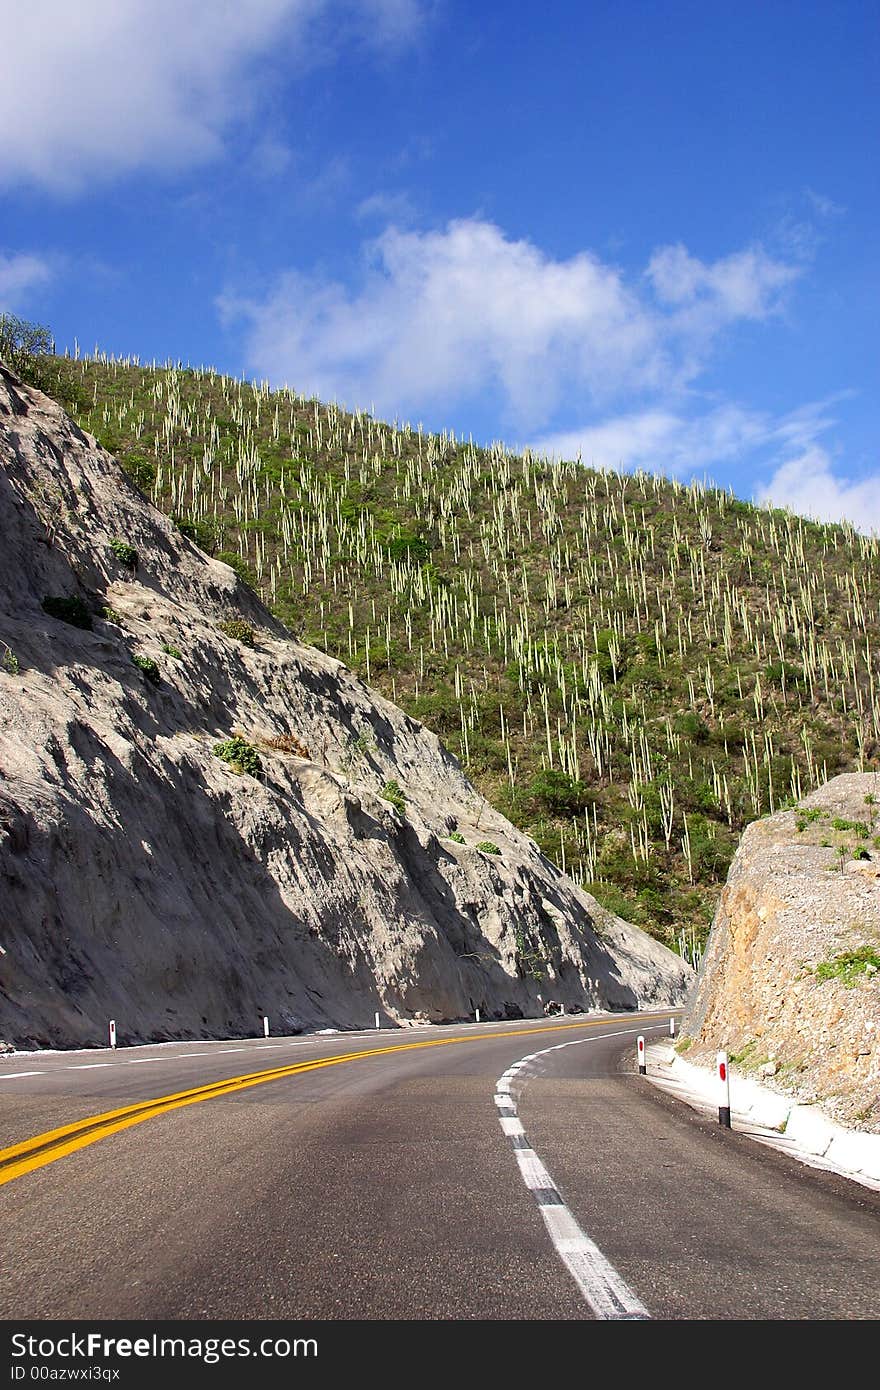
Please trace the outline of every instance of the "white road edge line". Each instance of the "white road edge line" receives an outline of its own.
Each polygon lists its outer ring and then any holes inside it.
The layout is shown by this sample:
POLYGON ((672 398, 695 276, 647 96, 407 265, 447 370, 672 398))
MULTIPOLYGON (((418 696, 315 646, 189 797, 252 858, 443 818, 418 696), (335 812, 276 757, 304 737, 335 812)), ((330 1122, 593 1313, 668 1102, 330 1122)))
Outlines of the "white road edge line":
POLYGON ((0 1080, 15 1079, 17 1078, 45 1074, 44 1072, 37 1070, 32 1070, 30 1071, 26 1071, 14 1073, 6 1073, 0 1074, 0 1080))
MULTIPOLYGON (((496 1083, 494 1099, 502 1130, 512 1141, 514 1154, 526 1187, 533 1193, 556 1251, 574 1279, 582 1295, 599 1320, 650 1320, 651 1315, 597 1246, 581 1228, 561 1197, 550 1174, 526 1138, 511 1088, 514 1081, 524 1084, 528 1077, 520 1075, 528 1066, 546 1053, 598 1039, 587 1037, 556 1045, 528 1055, 510 1066, 496 1083)), ((638 1029, 628 1029, 602 1034, 602 1038, 647 1032, 655 1025, 648 1025, 638 1029)))

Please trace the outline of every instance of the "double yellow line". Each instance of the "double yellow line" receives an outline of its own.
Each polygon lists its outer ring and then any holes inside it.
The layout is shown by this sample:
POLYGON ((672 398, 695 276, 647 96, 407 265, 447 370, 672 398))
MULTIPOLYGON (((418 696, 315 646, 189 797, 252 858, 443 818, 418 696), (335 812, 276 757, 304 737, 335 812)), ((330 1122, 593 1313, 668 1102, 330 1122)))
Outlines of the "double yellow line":
POLYGON ((46 1132, 0 1151, 0 1186, 123 1130, 170 1111, 240 1091, 255 1086, 320 1069, 398 1052, 543 1033, 608 1026, 609 1019, 602 1019, 504 1032, 480 1033, 373 1048, 235 1076, 92 1116, 46 1132))

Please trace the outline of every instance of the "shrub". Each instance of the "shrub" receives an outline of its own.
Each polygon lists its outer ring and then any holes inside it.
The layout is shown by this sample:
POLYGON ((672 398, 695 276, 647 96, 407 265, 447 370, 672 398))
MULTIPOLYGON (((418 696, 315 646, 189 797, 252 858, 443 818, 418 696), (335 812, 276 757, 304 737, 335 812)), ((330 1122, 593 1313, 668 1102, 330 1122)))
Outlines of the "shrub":
POLYGON ((308 760, 311 756, 309 750, 299 739, 292 735, 284 733, 283 734, 262 736, 259 740, 261 745, 274 750, 295 755, 308 760))
POLYGON ((453 831, 448 835, 448 839, 460 844, 465 844, 465 838, 459 831, 453 831))
POLYGON ((45 612, 52 617, 84 630, 92 630, 92 617, 82 597, 78 595, 66 596, 56 596, 46 595, 42 601, 42 606, 45 612))
POLYGON ((246 773, 256 778, 262 771, 262 762, 257 751, 252 744, 239 735, 236 735, 214 746, 213 753, 226 762, 238 773, 246 773))
POLYGON ((871 857, 866 848, 860 846, 855 849, 853 853, 853 858, 857 860, 870 860, 871 857))
POLYGON ((501 854, 501 850, 495 843, 488 840, 480 841, 476 846, 477 850, 481 851, 488 854, 499 855, 501 854))
POLYGON ((692 711, 687 711, 677 715, 674 722, 675 731, 683 735, 689 740, 700 743, 707 741, 710 732, 708 727, 698 714, 692 711))
POLYGON ((230 566, 241 581, 249 586, 254 588, 254 578, 247 564, 239 554, 229 551, 217 552, 216 559, 230 566))
POLYGON ((838 817, 832 820, 832 828, 838 831, 854 831, 861 838, 867 838, 869 833, 867 825, 863 822, 852 821, 838 817))
POLYGON ((847 988, 852 988, 864 973, 873 974, 880 969, 880 954, 868 945, 854 950, 842 953, 831 959, 821 962, 815 969, 816 980, 822 982, 832 979, 840 979, 847 988))
POLYGON ((252 626, 240 619, 232 619, 218 624, 218 628, 231 638, 251 647, 256 647, 256 632, 252 626))
POLYGON ((391 803, 401 815, 405 815, 406 799, 402 790, 399 784, 396 780, 391 780, 386 782, 380 793, 381 798, 391 803))
POLYGON ((101 616, 106 621, 118 625, 122 625, 123 621, 122 615, 116 610, 110 606, 104 606, 101 610, 101 616))
POLYGON ((182 660, 182 653, 176 647, 169 643, 162 643, 162 651, 173 658, 178 660, 182 660))
POLYGON ((155 464, 142 453, 135 451, 129 451, 119 460, 123 471, 132 483, 141 491, 146 494, 150 492, 156 480, 157 472, 155 464))
POLYGON ((590 800, 587 788, 582 781, 574 779, 570 774, 554 768, 543 768, 532 780, 529 786, 529 793, 542 803, 551 814, 569 817, 574 817, 584 810, 590 800))
POLYGON ((145 678, 153 684, 158 684, 160 680, 160 672, 157 663, 151 658, 135 654, 132 657, 133 663, 141 670, 145 678))
POLYGON ((407 533, 403 533, 388 541, 387 550, 390 557, 394 562, 421 565, 428 561, 430 557, 430 547, 422 537, 407 533))
POLYGON ((4 651, 0 664, 7 673, 14 675, 20 673, 20 663, 16 654, 11 648, 7 646, 4 651))
POLYGON ((208 553, 213 553, 217 540, 216 529, 211 523, 172 513, 171 519, 180 533, 192 541, 208 553))
POLYGON ((138 562, 138 553, 136 549, 128 543, 118 538, 110 539, 109 544, 110 548, 117 557, 123 566, 131 570, 136 570, 138 562))

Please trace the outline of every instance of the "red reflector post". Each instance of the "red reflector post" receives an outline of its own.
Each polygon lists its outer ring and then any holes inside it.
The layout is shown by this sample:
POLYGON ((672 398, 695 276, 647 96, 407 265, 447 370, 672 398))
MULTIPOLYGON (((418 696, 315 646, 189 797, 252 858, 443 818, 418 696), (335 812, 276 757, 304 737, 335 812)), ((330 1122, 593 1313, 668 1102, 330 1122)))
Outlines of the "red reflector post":
POLYGON ((719 1051, 716 1058, 719 1087, 719 1124, 727 1128, 731 1128, 730 1089, 728 1058, 726 1052, 719 1051))

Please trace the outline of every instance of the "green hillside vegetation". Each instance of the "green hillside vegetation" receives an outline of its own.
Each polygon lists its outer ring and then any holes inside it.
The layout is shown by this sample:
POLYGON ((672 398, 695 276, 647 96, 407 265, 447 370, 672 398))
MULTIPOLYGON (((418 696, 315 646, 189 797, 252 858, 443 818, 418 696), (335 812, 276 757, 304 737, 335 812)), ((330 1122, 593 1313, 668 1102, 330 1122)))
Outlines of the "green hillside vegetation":
POLYGON ((704 940, 739 834, 749 820, 791 804, 837 772, 880 767, 880 544, 843 525, 817 525, 783 512, 758 509, 712 487, 561 464, 377 419, 206 370, 98 359, 53 362, 60 393, 80 424, 117 456, 129 477, 204 550, 232 564, 298 637, 332 654, 440 735, 484 795, 603 903, 689 955, 704 940))

